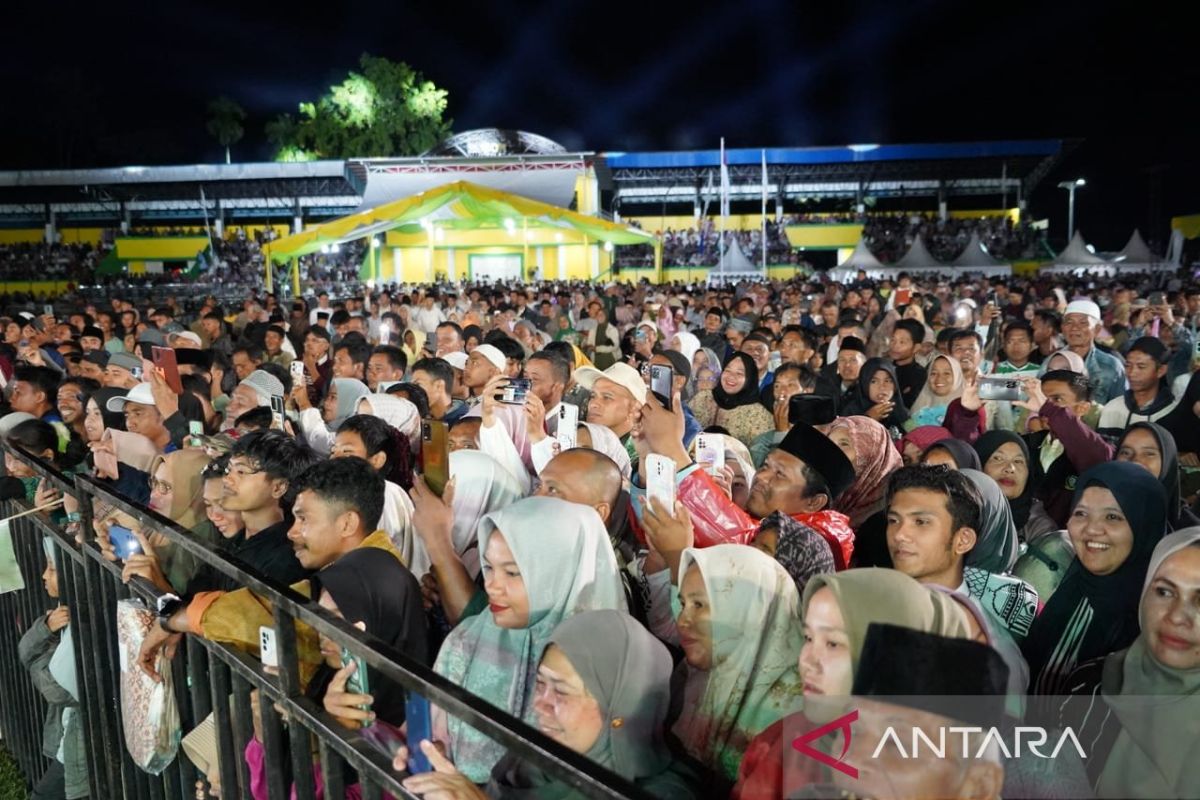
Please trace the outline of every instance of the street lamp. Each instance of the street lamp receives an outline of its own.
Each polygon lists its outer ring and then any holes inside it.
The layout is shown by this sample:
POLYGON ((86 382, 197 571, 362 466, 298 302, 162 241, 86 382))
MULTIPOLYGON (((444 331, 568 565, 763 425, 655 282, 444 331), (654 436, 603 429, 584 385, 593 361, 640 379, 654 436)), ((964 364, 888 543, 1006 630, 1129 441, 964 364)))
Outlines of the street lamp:
POLYGON ((1067 240, 1069 244, 1075 233, 1074 221, 1075 211, 1075 193, 1076 189, 1086 185, 1086 179, 1079 178, 1072 181, 1065 181, 1058 184, 1059 188, 1068 190, 1069 196, 1068 223, 1068 236, 1067 240))

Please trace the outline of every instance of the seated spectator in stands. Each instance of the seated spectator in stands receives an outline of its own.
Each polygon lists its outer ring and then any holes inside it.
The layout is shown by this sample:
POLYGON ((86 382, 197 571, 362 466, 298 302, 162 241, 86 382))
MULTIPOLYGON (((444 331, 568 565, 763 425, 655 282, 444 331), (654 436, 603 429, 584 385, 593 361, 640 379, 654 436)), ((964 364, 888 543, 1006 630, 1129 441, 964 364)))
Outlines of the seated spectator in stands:
POLYGON ((861 371, 866 361, 865 345, 861 339, 855 336, 849 336, 841 340, 835 361, 823 371, 815 393, 835 398, 839 410, 849 405, 854 396, 861 371))
POLYGON ((872 517, 886 510, 887 477, 902 466, 900 455, 892 444, 888 431, 878 422, 863 416, 839 417, 829 428, 827 435, 832 442, 839 447, 854 468, 855 480, 833 501, 833 508, 847 516, 856 531, 872 517))
POLYGON ((839 409, 839 415, 844 417, 865 416, 883 425, 889 432, 890 438, 898 438, 909 418, 907 409, 899 389, 899 380, 894 367, 884 359, 876 358, 866 360, 860 372, 857 384, 848 403, 839 409))
MULTIPOLYGON (((696 796, 695 777, 674 762, 665 740, 663 725, 668 713, 672 662, 666 648, 628 615, 611 611, 585 611, 566 619, 553 631, 540 659, 532 704, 540 730, 561 744, 630 781, 651 796, 684 800, 696 796)), ((543 794, 571 793, 572 788, 515 755, 507 755, 494 767, 485 795, 428 741, 410 743, 428 755, 435 770, 407 778, 404 787, 417 795, 431 796, 438 791, 450 791, 454 797, 502 797, 534 791, 543 794)), ((393 768, 406 771, 408 752, 406 747, 394 758, 393 768)))
POLYGON ((1167 416, 1174 408, 1177 402, 1169 385, 1167 361, 1169 354, 1165 345, 1158 338, 1142 337, 1134 341, 1125 356, 1124 367, 1128 388, 1119 396, 1113 397, 1102 409, 1097 432, 1110 437, 1116 436, 1135 422, 1153 422, 1167 416))
POLYGON ((784 739, 808 732, 830 722, 842 713, 841 706, 849 696, 860 666, 860 658, 869 625, 883 623, 965 640, 971 633, 967 611, 950 596, 931 590, 900 572, 884 569, 855 569, 840 573, 816 575, 809 580, 803 593, 802 615, 804 639, 797 662, 804 689, 804 709, 771 724, 753 739, 745 751, 732 796, 739 800, 785 797, 784 768, 799 786, 822 779, 818 764, 797 754, 784 739))
POLYGON ((1068 681, 1075 668, 1087 661, 1128 647, 1138 635, 1138 591, 1145 580, 1152 551, 1164 535, 1167 513, 1167 495, 1155 477, 1137 464, 1113 462, 1093 467, 1078 478, 1068 529, 1076 555, 1060 585, 1033 624, 1023 648, 1031 670, 1030 694, 1049 695, 1066 693, 1070 688, 1068 681))
POLYGON ((962 396, 964 387, 964 377, 958 361, 946 355, 938 355, 929 364, 927 381, 910 410, 911 428, 929 425, 941 425, 946 416, 948 407, 952 401, 962 396))
POLYGON ((1062 707, 1062 719, 1089 745, 1086 765, 1098 797, 1145 798, 1187 796, 1200 779, 1200 764, 1195 760, 1194 743, 1200 735, 1200 686, 1200 651, 1197 647, 1197 610, 1200 591, 1200 529, 1191 528, 1165 537, 1152 553, 1139 604, 1140 635, 1126 648, 1080 665, 1069 682, 1073 698, 1062 707))
MULTIPOLYGON (((534 717, 533 679, 537 658, 560 621, 580 611, 610 609, 624 611, 624 596, 614 556, 598 514, 590 508, 551 498, 527 498, 483 518, 477 532, 489 609, 462 622, 445 639, 434 666, 435 671, 484 700, 532 723, 534 717), (544 531, 553 529, 559 535, 547 538, 544 531)), ((433 719, 434 739, 445 744, 448 758, 470 781, 482 784, 505 753, 505 748, 467 724, 435 707, 433 719)))
POLYGON ((748 447, 754 440, 774 427, 774 421, 770 412, 763 407, 759 400, 759 384, 757 367, 753 359, 745 353, 737 352, 729 357, 722 370, 720 382, 715 389, 698 392, 691 402, 691 409, 697 421, 705 428, 716 426, 723 428, 748 447))
POLYGON ((379 345, 371 352, 366 369, 367 385, 373 392, 378 391, 381 383, 403 381, 405 372, 407 368, 407 358, 400 348, 388 345, 379 345))
POLYGON ((448 363, 439 358, 424 358, 412 364, 412 382, 423 390, 428 398, 429 414, 432 418, 451 423, 455 422, 464 416, 469 409, 466 403, 451 396, 454 380, 452 369, 448 363))
POLYGON ((50 600, 59 601, 49 612, 37 616, 20 638, 16 651, 22 665, 29 673, 34 686, 46 703, 45 721, 41 731, 41 755, 49 760, 49 765, 32 790, 31 798, 86 798, 89 794, 87 755, 84 739, 84 722, 79 709, 80 690, 76 671, 74 638, 70 623, 70 610, 62 603, 55 559, 55 546, 48 536, 43 540, 46 565, 41 578, 50 600))

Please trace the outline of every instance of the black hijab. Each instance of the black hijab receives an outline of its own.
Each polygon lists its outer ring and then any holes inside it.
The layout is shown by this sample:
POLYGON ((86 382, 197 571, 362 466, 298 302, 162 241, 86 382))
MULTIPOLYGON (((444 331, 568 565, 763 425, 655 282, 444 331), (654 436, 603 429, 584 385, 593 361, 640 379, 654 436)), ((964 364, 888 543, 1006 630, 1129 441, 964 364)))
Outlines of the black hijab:
POLYGON ((1184 394, 1174 409, 1158 421, 1160 426, 1171 434, 1179 452, 1200 454, 1200 420, 1194 412, 1195 403, 1200 402, 1200 371, 1192 374, 1184 394))
POLYGON ((745 382, 743 387, 738 393, 731 395, 724 390, 723 385, 719 382, 713 390, 713 396, 718 407, 724 410, 732 410, 741 406, 752 405, 759 403, 759 378, 757 366, 749 355, 741 352, 735 352, 726 359, 723 365, 722 374, 733 360, 738 360, 743 364, 745 371, 745 382))
MULTIPOLYGON (((1033 498, 1033 467, 1028 447, 1023 438, 1014 432, 1003 430, 987 431, 977 439, 973 445, 984 468, 992 456, 1002 445, 1010 443, 1017 445, 1025 459, 1027 471, 1026 483, 1022 494, 1017 498, 1008 499, 1015 526, 1019 535, 1029 519, 1033 498)), ((986 473, 986 469, 980 470, 986 473)))
MULTIPOLYGON (((311 579, 312 595, 316 599, 322 589, 327 590, 347 624, 364 623, 368 633, 393 649, 424 664, 428 664, 428 634, 419 584, 414 576, 394 554, 376 547, 360 547, 344 555, 311 579)), ((374 700, 373 709, 379 718, 396 726, 404 722, 404 689, 397 684, 380 676, 374 669, 368 669, 369 688, 374 700)), ((309 695, 323 694, 334 672, 326 664, 310 684, 309 695)))
POLYGON ((124 397, 129 390, 109 387, 103 387, 92 394, 91 398, 98 406, 106 429, 125 430, 125 418, 123 412, 114 412, 107 409, 107 402, 114 397, 124 397))
POLYGON ((982 471, 978 454, 969 444, 961 440, 951 438, 936 442, 928 447, 922 454, 922 464, 924 460, 924 456, 937 449, 945 450, 953 457, 958 469, 973 469, 982 471))
POLYGON ((1116 446, 1117 457, 1130 432, 1140 429, 1148 431, 1157 441, 1160 453, 1161 464, 1160 473, 1157 477, 1167 493, 1167 523, 1169 531, 1200 524, 1200 520, 1188 509, 1181 499, 1179 462, 1178 453, 1173 435, 1163 426, 1149 422, 1139 422, 1131 425, 1124 431, 1116 446))
POLYGON ((890 361, 880 358, 871 358, 866 361, 862 368, 851 399, 841 412, 842 416, 865 415, 876 403, 870 399, 869 389, 872 378, 877 372, 884 371, 892 381, 894 390, 892 400, 894 407, 892 413, 886 418, 880 421, 883 426, 901 428, 910 416, 903 399, 895 367, 890 361))
POLYGON ((1132 531, 1133 539, 1131 550, 1124 562, 1109 575, 1095 575, 1084 568, 1078 558, 1072 561, 1060 585, 1033 624, 1022 648, 1030 669, 1030 694, 1065 694, 1067 680, 1075 667, 1089 660, 1117 651, 1130 645, 1139 634, 1138 613, 1143 586, 1153 550, 1164 534, 1166 526, 1166 493, 1161 484, 1145 468, 1130 462, 1105 462, 1086 471, 1078 480, 1072 504, 1073 510, 1088 487, 1103 487, 1112 492, 1132 531))

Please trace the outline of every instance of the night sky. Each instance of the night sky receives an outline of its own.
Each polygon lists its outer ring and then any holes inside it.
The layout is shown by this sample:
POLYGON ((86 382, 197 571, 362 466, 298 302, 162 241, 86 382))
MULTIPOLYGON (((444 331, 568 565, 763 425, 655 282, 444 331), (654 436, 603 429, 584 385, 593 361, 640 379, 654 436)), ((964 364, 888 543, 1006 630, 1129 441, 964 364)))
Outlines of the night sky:
POLYGON ((261 127, 270 118, 316 96, 368 52, 408 62, 448 91, 455 130, 492 126, 519 128, 547 135, 572 149, 607 150, 710 148, 724 135, 730 146, 792 146, 1055 137, 1085 139, 1032 200, 1035 215, 1065 216, 1065 196, 1052 183, 1083 174, 1090 185, 1078 195, 1078 220, 1086 236, 1102 248, 1118 248, 1136 224, 1153 239, 1163 239, 1169 215, 1200 211, 1197 91, 1200 79, 1194 36, 1176 4, 973 3, 912 0, 866 3, 765 0, 692 4, 492 0, 486 3, 332 3, 324 13, 295 4, 204 3, 176 0, 168 3, 55 5, 29 3, 5 8, 8 33, 0 57, 7 80, 0 118, 0 169, 219 161, 223 152, 204 130, 206 101, 226 93, 249 111, 246 139, 234 148, 235 160, 262 160, 270 155, 261 127))

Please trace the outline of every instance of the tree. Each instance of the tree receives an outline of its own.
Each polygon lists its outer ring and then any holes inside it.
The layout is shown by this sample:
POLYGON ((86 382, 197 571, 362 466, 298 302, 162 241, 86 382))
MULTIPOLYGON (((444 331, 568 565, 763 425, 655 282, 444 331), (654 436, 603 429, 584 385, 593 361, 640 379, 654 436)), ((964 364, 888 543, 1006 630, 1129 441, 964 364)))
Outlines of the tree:
POLYGON ((359 59, 360 71, 350 71, 344 81, 330 87, 318 100, 299 104, 299 117, 283 113, 267 125, 266 135, 276 148, 276 160, 299 160, 420 154, 449 135, 451 122, 442 118, 446 109, 448 93, 404 63, 365 54, 359 59))
POLYGON ((244 132, 242 123, 246 116, 245 112, 239 104, 227 97, 222 96, 208 103, 209 120, 206 127, 209 134, 213 136, 225 149, 227 164, 231 162, 230 147, 242 139, 244 132))

